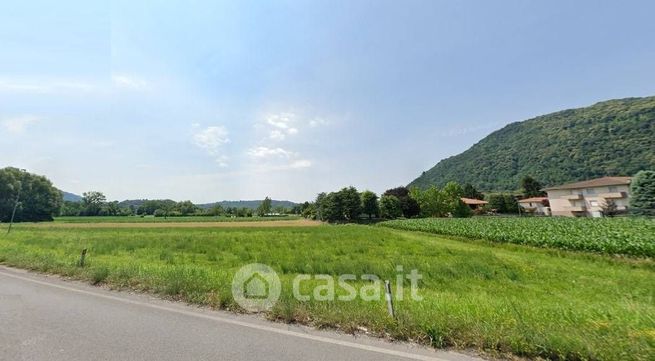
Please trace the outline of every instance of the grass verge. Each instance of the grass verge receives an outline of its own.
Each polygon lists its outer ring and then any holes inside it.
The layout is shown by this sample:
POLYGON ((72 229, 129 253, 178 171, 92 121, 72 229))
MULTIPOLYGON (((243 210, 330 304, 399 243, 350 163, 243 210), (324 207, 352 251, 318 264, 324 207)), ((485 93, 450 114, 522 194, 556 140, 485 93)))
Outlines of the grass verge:
MULTIPOLYGON (((655 360, 655 263, 650 260, 617 259, 605 256, 475 241, 463 242, 426 234, 359 225, 279 228, 46 228, 20 224, 10 236, 0 238, 0 262, 12 266, 59 274, 116 287, 151 292, 176 299, 223 309, 239 310, 231 295, 231 278, 242 265, 255 262, 268 264, 279 273, 283 286, 282 297, 268 317, 289 322, 299 322, 320 327, 333 327, 352 332, 364 328, 375 334, 399 340, 413 340, 436 347, 473 348, 493 353, 562 360, 655 360), (396 302, 398 318, 394 320, 387 316, 384 300, 342 302, 296 301, 291 292, 291 281, 297 274, 357 275, 372 274, 395 281, 397 264, 406 270, 417 269, 423 276, 419 293, 423 301, 404 300, 396 302), (80 250, 89 248, 85 268, 76 267, 80 250)), ((320 285, 321 281, 311 281, 305 287, 320 285)), ((369 285, 359 280, 354 287, 369 285)))

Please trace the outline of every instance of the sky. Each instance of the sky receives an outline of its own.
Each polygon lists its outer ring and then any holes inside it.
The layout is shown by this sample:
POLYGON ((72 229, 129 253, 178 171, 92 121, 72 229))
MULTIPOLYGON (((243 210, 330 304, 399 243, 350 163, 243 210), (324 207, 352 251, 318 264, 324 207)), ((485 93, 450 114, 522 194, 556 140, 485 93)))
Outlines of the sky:
POLYGON ((13 166, 47 176, 60 189, 78 194, 92 190, 103 191, 109 199, 164 198, 202 203, 223 200, 275 198, 298 201, 312 200, 319 193, 351 185, 378 192, 408 183, 440 160, 462 152, 493 131, 509 123, 568 108, 585 106, 607 99, 655 95, 655 1, 317 1, 24 1, 5 1, 0 4, 0 167, 13 166))

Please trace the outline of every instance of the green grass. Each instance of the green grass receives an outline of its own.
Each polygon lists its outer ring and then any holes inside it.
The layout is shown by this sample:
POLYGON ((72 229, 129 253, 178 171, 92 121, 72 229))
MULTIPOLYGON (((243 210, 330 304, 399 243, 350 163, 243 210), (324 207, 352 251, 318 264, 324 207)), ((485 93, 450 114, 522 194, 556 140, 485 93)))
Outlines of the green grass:
POLYGON ((609 218, 595 219, 591 218, 535 217, 477 217, 466 219, 436 218, 384 221, 380 226, 399 229, 486 240, 560 249, 592 252, 613 255, 626 255, 640 257, 655 257, 655 220, 646 218, 609 218))
POLYGON ((291 220, 302 219, 298 216, 253 217, 245 217, 229 218, 231 217, 198 216, 160 217, 156 217, 148 216, 144 217, 136 216, 98 216, 90 217, 69 216, 65 217, 55 217, 54 222, 57 223, 160 223, 191 222, 241 222, 264 221, 291 220))
POLYGON ((283 284, 282 299, 268 316, 273 319, 311 324, 320 327, 337 327, 346 331, 354 331, 361 326, 375 333, 401 340, 413 340, 436 347, 475 348, 492 353, 565 360, 654 360, 655 354, 655 262, 648 259, 619 259, 606 256, 477 241, 463 242, 429 234, 358 225, 280 228, 45 228, 19 223, 10 236, 0 236, 0 262, 8 265, 64 275, 121 288, 137 289, 191 302, 238 311, 230 292, 232 276, 243 265, 254 262, 267 263, 280 273, 283 284), (418 269, 424 276, 420 291, 423 301, 396 301, 398 319, 387 317, 384 301, 376 302, 297 302, 291 295, 290 282, 296 274, 375 274, 384 279, 396 279, 395 265, 402 265, 405 270, 418 269), (85 269, 76 266, 82 248, 89 248, 85 269))

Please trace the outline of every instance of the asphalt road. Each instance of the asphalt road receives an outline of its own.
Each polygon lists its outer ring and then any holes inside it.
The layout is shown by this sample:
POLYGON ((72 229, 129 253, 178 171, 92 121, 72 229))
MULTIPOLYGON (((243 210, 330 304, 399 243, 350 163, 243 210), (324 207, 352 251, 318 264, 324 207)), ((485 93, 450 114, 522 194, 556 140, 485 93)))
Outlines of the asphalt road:
POLYGON ((369 361, 394 360, 471 361, 480 359, 451 352, 437 352, 416 346, 388 342, 363 336, 353 336, 315 330, 305 327, 271 323, 253 316, 234 315, 226 312, 217 312, 161 300, 145 295, 111 291, 77 282, 64 281, 56 277, 39 275, 0 266, 0 360, 158 360, 228 360, 232 361, 313 360, 346 360, 369 361))

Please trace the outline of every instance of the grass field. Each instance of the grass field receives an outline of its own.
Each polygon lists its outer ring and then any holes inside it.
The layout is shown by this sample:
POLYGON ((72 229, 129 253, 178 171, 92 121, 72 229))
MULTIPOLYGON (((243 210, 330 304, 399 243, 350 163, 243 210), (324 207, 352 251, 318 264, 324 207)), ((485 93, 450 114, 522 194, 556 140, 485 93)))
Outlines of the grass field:
POLYGON ((655 219, 641 218, 607 218, 595 219, 591 218, 535 217, 477 217, 469 219, 431 218, 421 219, 399 220, 383 222, 381 226, 399 229, 486 240, 560 249, 590 252, 613 255, 626 255, 640 257, 655 257, 655 219))
POLYGON ((195 223, 204 222, 255 222, 289 220, 295 220, 302 218, 298 216, 253 217, 240 217, 234 218, 228 217, 198 216, 160 217, 147 216, 143 217, 137 216, 109 216, 87 217, 78 217, 73 216, 69 217, 56 217, 54 220, 55 223, 170 223, 191 222, 195 223))
POLYGON ((240 218, 234 222, 222 221, 213 222, 207 221, 203 221, 195 222, 191 220, 176 222, 172 221, 162 222, 143 222, 129 223, 124 221, 114 222, 107 220, 98 223, 86 222, 54 222, 32 223, 29 227, 38 228, 65 228, 69 229, 90 228, 108 228, 112 229, 125 228, 188 228, 258 228, 262 227, 271 228, 300 226, 305 227, 321 225, 323 223, 315 221, 299 218, 279 218, 274 221, 267 219, 240 218))
POLYGON ((437 347, 474 348, 493 353, 566 360, 654 360, 655 355, 655 262, 650 259, 627 259, 482 241, 460 241, 430 234, 359 225, 303 227, 178 228, 126 227, 78 228, 71 226, 45 227, 19 223, 9 236, 0 236, 0 260, 3 264, 65 275, 115 287, 135 289, 219 308, 237 310, 231 295, 231 283, 234 272, 245 264, 256 262, 269 264, 281 275, 283 291, 281 300, 268 316, 273 319, 311 324, 320 327, 334 327, 353 332, 364 327, 373 333, 401 340, 413 340, 437 347), (386 279, 395 280, 397 264, 407 270, 415 268, 424 276, 420 291, 423 301, 404 300, 396 302, 398 318, 394 320, 387 315, 384 301, 320 302, 316 301, 300 302, 291 297, 290 280, 299 273, 339 275, 372 273, 386 279), (76 263, 82 248, 89 248, 86 268, 77 267, 76 263))

